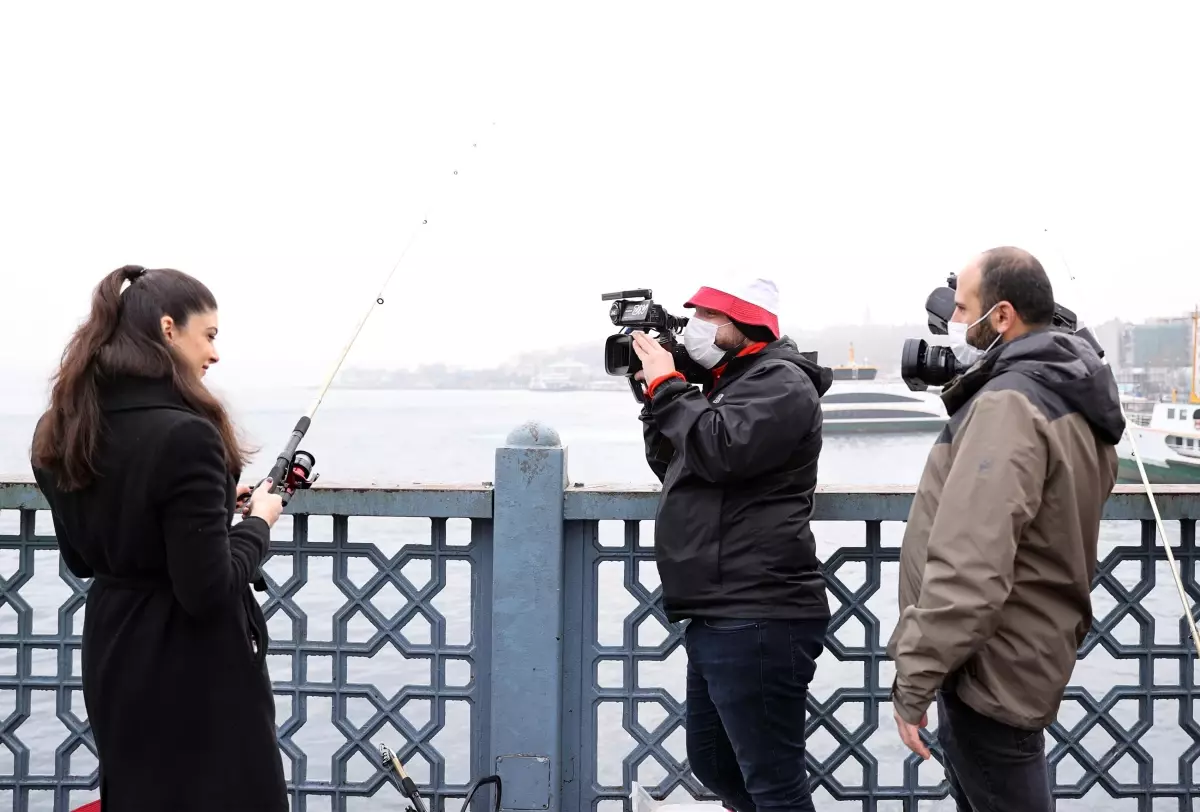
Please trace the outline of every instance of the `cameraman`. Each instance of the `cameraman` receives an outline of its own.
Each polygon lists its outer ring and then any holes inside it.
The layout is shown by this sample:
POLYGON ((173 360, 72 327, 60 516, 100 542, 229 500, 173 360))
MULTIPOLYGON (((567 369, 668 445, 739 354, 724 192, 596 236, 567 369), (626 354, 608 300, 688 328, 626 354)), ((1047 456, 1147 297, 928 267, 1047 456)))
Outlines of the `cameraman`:
POLYGON ((1006 247, 989 250, 971 262, 958 277, 954 316, 949 326, 954 352, 966 370, 941 393, 952 419, 930 453, 908 520, 900 555, 899 593, 900 617, 887 649, 897 668, 891 698, 901 739, 926 760, 930 753, 917 735, 935 698, 946 774, 959 810, 1045 812, 1053 809, 1043 729, 1054 720, 1092 618, 1090 602, 1102 510, 1112 490, 1118 469, 1115 449, 1125 425, 1113 374, 1084 339, 1050 326, 1056 307, 1050 281, 1038 260, 1023 250, 1006 247))
POLYGON ((813 811, 805 764, 806 696, 824 643, 830 612, 810 522, 822 435, 820 396, 830 387, 833 373, 801 356, 792 340, 779 336, 776 285, 760 278, 740 288, 701 288, 684 306, 696 310, 684 329, 683 341, 689 357, 706 372, 703 393, 686 382, 669 351, 643 333, 634 332, 634 348, 645 369, 635 377, 648 382, 642 415, 648 464, 663 484, 655 525, 655 552, 666 614, 672 623, 686 619, 687 682, 686 729, 688 760, 697 779, 737 812, 763 809, 813 811))

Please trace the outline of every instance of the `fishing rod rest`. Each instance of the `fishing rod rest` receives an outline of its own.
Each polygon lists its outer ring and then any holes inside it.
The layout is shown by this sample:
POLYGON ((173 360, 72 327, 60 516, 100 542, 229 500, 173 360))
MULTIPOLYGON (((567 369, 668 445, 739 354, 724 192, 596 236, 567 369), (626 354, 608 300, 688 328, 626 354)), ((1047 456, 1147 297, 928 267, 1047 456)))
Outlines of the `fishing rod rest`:
MULTIPOLYGON (((408 774, 399 759, 386 745, 381 743, 379 747, 382 767, 398 778, 399 787, 403 795, 412 802, 406 809, 406 812, 427 812, 425 804, 415 783, 408 774)), ((461 812, 467 812, 476 793, 483 785, 495 784, 493 812, 500 812, 502 803, 502 779, 497 775, 490 775, 475 780, 468 786, 461 812)))
POLYGON ((406 812, 428 812, 415 783, 407 773, 399 759, 386 745, 381 743, 379 747, 382 768, 393 771, 398 781, 400 790, 405 797, 413 804, 407 807, 406 812))

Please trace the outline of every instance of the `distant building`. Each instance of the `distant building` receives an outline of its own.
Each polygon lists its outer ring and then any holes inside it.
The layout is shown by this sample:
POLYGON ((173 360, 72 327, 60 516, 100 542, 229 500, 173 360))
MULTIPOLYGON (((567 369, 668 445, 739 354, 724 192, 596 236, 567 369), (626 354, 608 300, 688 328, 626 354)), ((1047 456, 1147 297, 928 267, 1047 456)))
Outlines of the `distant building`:
POLYGON ((529 388, 536 391, 573 391, 586 389, 593 377, 589 365, 569 359, 559 361, 548 365, 531 378, 529 388))
POLYGON ((1141 325, 1128 324, 1123 328, 1119 349, 1120 367, 1166 368, 1191 367, 1192 342, 1192 320, 1190 316, 1172 319, 1157 319, 1141 325))
POLYGON ((1120 349, 1126 324, 1117 319, 1113 319, 1097 325, 1088 325, 1097 341, 1105 352, 1105 359, 1112 367, 1117 368, 1121 366, 1120 359, 1120 349))
POLYGON ((1118 381, 1127 385, 1131 393, 1153 398, 1169 396, 1174 389, 1186 393, 1190 388, 1193 348, 1193 317, 1189 314, 1181 317, 1152 319, 1142 324, 1122 324, 1114 353, 1105 341, 1101 340, 1117 373, 1118 381))

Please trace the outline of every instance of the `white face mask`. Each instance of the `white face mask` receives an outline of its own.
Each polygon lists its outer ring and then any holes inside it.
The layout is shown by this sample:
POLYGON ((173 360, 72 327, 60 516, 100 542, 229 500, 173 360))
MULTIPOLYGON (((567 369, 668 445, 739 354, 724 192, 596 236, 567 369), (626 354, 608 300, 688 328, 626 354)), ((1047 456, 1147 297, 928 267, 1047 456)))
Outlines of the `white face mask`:
POLYGON ((967 332, 988 317, 995 308, 994 306, 973 324, 968 324, 961 322, 949 322, 947 328, 951 347, 957 360, 966 367, 971 367, 989 351, 1001 339, 999 335, 985 351, 968 344, 967 332))
POLYGON ((726 351, 716 346, 715 340, 718 329, 725 324, 719 325, 693 317, 688 322, 684 331, 684 345, 690 357, 699 364, 707 369, 711 369, 715 366, 724 358, 726 351))

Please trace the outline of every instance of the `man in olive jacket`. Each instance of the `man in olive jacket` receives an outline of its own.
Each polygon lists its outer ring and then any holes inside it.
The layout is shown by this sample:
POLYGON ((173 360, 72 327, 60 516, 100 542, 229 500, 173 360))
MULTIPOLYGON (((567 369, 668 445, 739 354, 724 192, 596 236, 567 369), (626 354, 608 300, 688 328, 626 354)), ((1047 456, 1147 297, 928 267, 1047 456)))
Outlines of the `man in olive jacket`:
POLYGON ((689 764, 697 779, 737 812, 761 809, 813 811, 805 760, 806 698, 826 636, 830 613, 824 578, 810 525, 822 438, 821 396, 832 384, 832 372, 803 356, 791 340, 779 334, 776 285, 758 278, 745 284, 701 288, 684 306, 695 308, 682 337, 690 358, 712 374, 703 391, 683 380, 670 353, 644 334, 633 334, 648 386, 642 417, 648 464, 663 484, 655 524, 655 549, 665 612, 671 622, 690 620, 685 633, 687 656, 686 744, 689 764))
POLYGON ((1050 281, 1037 259, 1021 249, 998 247, 977 257, 959 274, 950 333, 957 357, 968 367, 941 395, 952 418, 931 451, 913 503, 901 549, 899 592, 900 618, 887 648, 897 667, 891 698, 901 739, 926 759, 930 755, 918 735, 932 701, 938 704, 938 733, 951 790, 960 810, 1046 812, 1053 809, 1043 731, 1055 718, 1092 618, 1091 595, 1102 511, 1116 481, 1116 447, 1125 426, 1114 376, 1085 340, 1050 326, 1055 304, 1050 281))

